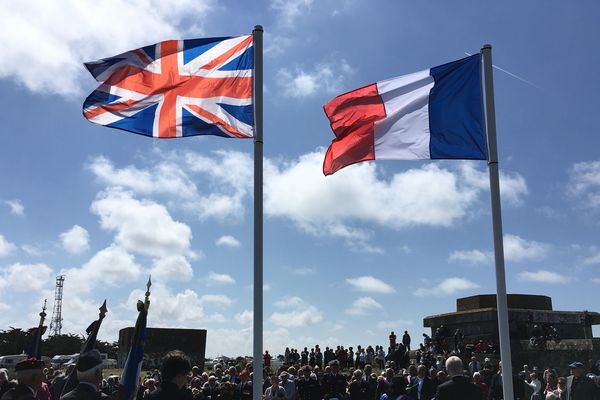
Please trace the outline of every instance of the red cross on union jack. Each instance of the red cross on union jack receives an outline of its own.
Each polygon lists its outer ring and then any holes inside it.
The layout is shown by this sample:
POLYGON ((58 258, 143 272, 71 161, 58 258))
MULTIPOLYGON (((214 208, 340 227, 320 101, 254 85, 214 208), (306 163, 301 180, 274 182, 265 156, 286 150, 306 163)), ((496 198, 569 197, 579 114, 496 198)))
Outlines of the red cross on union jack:
POLYGON ((87 69, 101 84, 85 101, 83 109, 84 116, 91 122, 158 138, 170 138, 197 135, 216 135, 230 137, 247 138, 253 136, 252 82, 253 78, 253 56, 252 35, 238 37, 163 41, 157 44, 130 51, 117 56, 85 64, 87 69))

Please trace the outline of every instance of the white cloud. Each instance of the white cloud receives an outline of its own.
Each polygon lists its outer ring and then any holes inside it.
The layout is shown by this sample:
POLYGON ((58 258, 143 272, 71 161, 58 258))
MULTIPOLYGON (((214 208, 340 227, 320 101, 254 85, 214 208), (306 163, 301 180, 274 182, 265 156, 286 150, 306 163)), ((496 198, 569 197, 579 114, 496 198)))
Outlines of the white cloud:
POLYGON ((227 247, 236 248, 241 246, 241 242, 239 240, 232 236, 228 235, 224 235, 224 236, 219 237, 216 242, 215 242, 217 246, 223 246, 227 247))
POLYGON ((531 272, 527 271, 519 273, 519 278, 525 281, 541 283, 554 284, 559 284, 569 282, 570 278, 566 276, 553 272, 545 270, 539 270, 535 272, 531 272))
MULTIPOLYGON (((267 160, 265 164, 265 211, 267 215, 287 218, 296 223, 299 228, 318 237, 327 236, 342 238, 351 249, 362 251, 382 251, 371 244, 373 232, 364 226, 375 224, 388 228, 399 229, 416 226, 435 226, 450 227, 477 214, 481 196, 487 193, 488 187, 472 176, 483 174, 470 163, 449 164, 430 163, 395 174, 387 179, 382 178, 376 163, 359 163, 325 178, 322 173, 323 152, 316 151, 301 156, 298 160, 277 163, 267 160), (439 165, 447 165, 455 170, 443 168, 439 165)), ((512 198, 518 198, 521 194, 514 192, 512 198)))
POLYGON ((114 244, 98 252, 86 263, 80 268, 73 268, 60 272, 66 275, 65 285, 68 285, 69 290, 78 293, 87 293, 93 288, 102 285, 118 286, 139 279, 142 272, 142 267, 135 262, 134 256, 128 253, 122 248, 114 244))
MULTIPOLYGON (((150 311, 148 315, 148 325, 152 325, 164 327, 197 327, 197 324, 206 320, 207 318, 204 311, 203 302, 196 292, 190 289, 185 289, 180 292, 174 292, 164 284, 158 283, 154 283, 151 288, 150 304, 150 311)), ((128 309, 135 309, 136 302, 143 299, 146 290, 136 289, 131 292, 127 301, 128 309)))
POLYGON ((311 69, 305 69, 297 67, 291 69, 285 68, 280 69, 276 76, 276 82, 283 90, 283 94, 288 97, 299 98, 311 96, 319 92, 334 94, 342 91, 344 82, 347 76, 352 74, 354 70, 344 59, 340 59, 337 63, 322 63, 317 65, 311 69))
POLYGON ((583 209, 596 210, 600 209, 600 161, 591 161, 589 162, 582 162, 574 164, 569 171, 569 181, 567 185, 568 192, 577 202, 583 209))
POLYGON ((79 254, 84 252, 89 249, 89 234, 87 230, 82 227, 78 225, 74 225, 72 228, 67 231, 60 234, 60 239, 64 249, 70 253, 75 254, 79 254))
POLYGON ((297 19, 304 13, 309 11, 314 0, 271 0, 270 7, 277 15, 277 19, 282 26, 289 28, 293 28, 297 19))
POLYGON ((454 277, 442 280, 437 286, 426 288, 418 288, 414 293, 414 295, 419 296, 438 296, 451 295, 457 292, 466 290, 475 289, 479 287, 479 285, 475 283, 464 278, 454 277))
POLYGON ((583 262, 585 265, 600 264, 600 251, 599 253, 592 255, 584 259, 583 262))
POLYGON ((1 269, 0 270, 0 279, 4 280, 4 285, 17 292, 34 291, 34 292, 46 287, 52 287, 54 284, 52 277, 53 270, 47 264, 25 264, 17 263, 1 269))
MULTIPOLYGON (((525 178, 516 173, 501 171, 499 184, 501 197, 502 202, 512 206, 517 206, 523 204, 523 199, 528 193, 528 187, 525 178)), ((462 179, 469 185, 484 191, 489 192, 489 172, 473 168, 472 164, 468 162, 463 162, 459 164, 462 175, 462 179)))
POLYGON ((151 271, 152 277, 164 282, 169 281, 181 281, 186 282, 193 278, 193 270, 191 265, 187 258, 181 255, 172 255, 156 259, 153 264, 151 271))
POLYGON ((593 278, 592 281, 597 284, 600 284, 600 278, 593 278))
POLYGON ((220 274, 213 271, 210 271, 206 279, 209 283, 214 284, 233 284, 235 283, 235 279, 229 275, 227 274, 220 274))
POLYGON ((166 208, 162 205, 149 200, 137 200, 132 193, 118 188, 110 188, 98 194, 90 209, 100 217, 100 224, 103 229, 116 232, 115 242, 125 250, 142 255, 160 258, 178 254, 190 257, 195 257, 195 253, 190 250, 190 243, 192 235, 190 227, 183 223, 173 220, 166 208))
POLYGON ((284 327, 297 327, 316 324, 322 321, 323 317, 321 312, 314 306, 307 303, 302 299, 296 296, 289 297, 285 297, 274 303, 274 307, 291 310, 286 312, 275 312, 270 316, 269 321, 276 325, 284 327))
POLYGON ((0 236, 0 257, 6 256, 7 255, 13 252, 16 248, 16 246, 12 243, 5 239, 5 238, 1 233, 0 236))
POLYGON ((381 293, 385 294, 394 293, 395 289, 391 286, 381 280, 371 276, 363 276, 355 278, 350 278, 346 279, 346 283, 352 286, 355 290, 363 292, 381 293))
POLYGON ((305 276, 312 275, 316 273, 316 271, 314 268, 304 267, 300 267, 296 268, 288 268, 291 274, 298 276, 305 276))
POLYGON ((350 307, 344 311, 349 315, 364 315, 370 312, 383 309, 383 306, 372 298, 370 297, 361 297, 354 301, 350 307))
POLYGON ((43 252, 43 251, 35 245, 24 244, 20 246, 22 250, 29 255, 36 257, 42 256, 43 252))
POLYGON ((493 254, 490 252, 486 252, 479 250, 466 250, 464 251, 455 251, 451 253, 449 257, 449 261, 461 262, 465 263, 474 264, 486 264, 491 262, 493 258, 493 254))
POLYGON ((178 37, 202 34, 201 28, 194 26, 194 32, 183 31, 179 26, 193 14, 195 21, 201 21, 208 15, 214 0, 184 0, 166 3, 159 0, 140 0, 132 2, 123 2, 119 0, 108 0, 100 2, 83 2, 76 0, 66 0, 46 2, 24 2, 16 0, 0 1, 0 40, 3 44, 3 61, 0 66, 0 78, 12 78, 33 92, 56 93, 67 96, 81 92, 81 81, 88 85, 92 80, 81 66, 82 62, 96 60, 172 37, 178 37), (131 21, 137 21, 133 30, 131 21), (13 37, 20 37, 17 42, 13 37))
POLYGON ((267 56, 275 57, 280 55, 284 53, 287 49, 291 47, 294 41, 291 37, 280 35, 273 35, 265 31, 265 43, 264 54, 267 56))
POLYGON ((229 306, 233 303, 232 299, 225 295, 211 294, 207 294, 201 296, 200 300, 203 305, 208 304, 214 304, 218 306, 229 306))
POLYGON ((253 322, 253 311, 247 310, 245 310, 240 313, 236 313, 234 316, 234 320, 241 325, 246 326, 251 326, 253 322))
POLYGON ((24 207, 19 199, 15 199, 13 200, 7 200, 6 199, 5 204, 9 206, 11 214, 19 216, 23 216, 24 214, 24 207))
POLYGON ((382 321, 378 322, 377 327, 380 329, 390 329, 394 330, 399 331, 405 327, 408 326, 413 326, 414 322, 411 320, 395 320, 393 321, 382 321))
POLYGON ((504 236, 504 254, 507 261, 512 261, 516 262, 525 261, 535 261, 543 259, 548 253, 550 248, 547 244, 534 241, 528 241, 516 235, 506 234, 504 236))

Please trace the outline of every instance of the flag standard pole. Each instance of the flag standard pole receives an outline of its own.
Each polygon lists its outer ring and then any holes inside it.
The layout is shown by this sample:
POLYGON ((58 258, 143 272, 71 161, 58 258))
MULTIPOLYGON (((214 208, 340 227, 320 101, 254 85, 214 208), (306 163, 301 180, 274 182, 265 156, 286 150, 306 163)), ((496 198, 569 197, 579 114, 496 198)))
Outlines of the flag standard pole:
POLYGON ((500 347, 503 374, 502 379, 503 392, 505 400, 513 400, 513 388, 511 350, 509 328, 503 244, 503 239, 499 182, 499 173, 497 147, 495 113, 491 45, 485 44, 482 48, 484 78, 486 121, 486 125, 488 149, 488 162, 492 212, 493 231, 497 296, 497 310, 500 347))
POLYGON ((254 222, 254 258, 253 309, 253 400, 262 400, 262 392, 263 364, 262 366, 263 346, 263 29, 262 25, 256 25, 253 30, 254 64, 253 90, 254 118, 254 222))

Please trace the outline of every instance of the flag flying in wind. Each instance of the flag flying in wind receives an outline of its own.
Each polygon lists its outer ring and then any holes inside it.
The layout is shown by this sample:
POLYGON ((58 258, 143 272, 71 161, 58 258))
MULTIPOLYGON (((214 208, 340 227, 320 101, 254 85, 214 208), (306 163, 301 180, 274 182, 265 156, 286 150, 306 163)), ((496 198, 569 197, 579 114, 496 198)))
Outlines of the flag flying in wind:
POLYGON ((138 300, 137 305, 137 309, 139 313, 136 322, 132 342, 122 373, 116 398, 118 400, 132 400, 136 398, 136 393, 138 388, 144 355, 144 347, 146 339, 146 330, 148 310, 150 305, 149 299, 151 282, 149 278, 147 285, 147 289, 144 301, 138 300))
POLYGON ((329 175, 351 164, 363 161, 378 159, 409 160, 414 159, 470 159, 483 160, 487 159, 481 80, 482 74, 481 54, 472 56, 422 71, 375 83, 338 96, 325 105, 324 109, 336 137, 326 152, 323 168, 324 175, 329 175))
POLYGON ((253 39, 251 35, 226 38, 211 38, 184 40, 170 40, 126 52, 116 56, 84 64, 88 70, 101 85, 87 97, 82 108, 85 118, 94 123, 158 138, 169 138, 199 135, 216 135, 225 137, 244 138, 253 138, 253 104, 252 100, 253 60, 253 39))
MULTIPOLYGON (((99 309, 100 311, 98 319, 92 322, 86 330, 88 336, 81 348, 80 355, 82 355, 96 348, 97 334, 107 311, 106 304, 106 299, 99 309)), ((78 385, 77 371, 75 367, 68 376, 64 384, 61 394, 61 396, 71 391, 78 385)), ((78 358, 77 365, 79 365, 81 358, 78 358)))

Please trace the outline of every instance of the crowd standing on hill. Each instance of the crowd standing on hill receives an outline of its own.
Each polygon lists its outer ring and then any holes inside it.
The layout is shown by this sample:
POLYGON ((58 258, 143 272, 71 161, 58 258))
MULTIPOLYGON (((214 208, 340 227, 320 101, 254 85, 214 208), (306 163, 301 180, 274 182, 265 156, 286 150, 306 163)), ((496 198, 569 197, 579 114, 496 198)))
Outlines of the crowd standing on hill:
MULTIPOLYGON (((319 345, 299 351, 294 348, 286 348, 281 361, 276 368, 272 356, 266 350, 263 359, 263 400, 502 400, 502 365, 484 356, 494 347, 481 342, 465 345, 460 331, 450 335, 436 331, 432 338, 424 334, 423 343, 410 353, 411 339, 406 331, 399 342, 392 331, 386 352, 382 346, 327 347, 322 351, 319 345)), ((188 357, 180 351, 172 351, 164 357, 160 370, 149 371, 142 381, 136 395, 138 400, 252 400, 252 364, 216 364, 211 371, 202 371, 198 366, 192 366, 188 357)), ((69 371, 62 372, 44 368, 40 360, 30 359, 17 364, 15 381, 10 381, 6 370, 0 370, 0 400, 59 400, 116 399, 118 394, 118 376, 103 376, 101 356, 96 350, 82 355, 76 370, 79 384, 67 393, 62 393, 69 371)), ((580 361, 569 364, 570 376, 559 376, 551 366, 544 369, 524 365, 522 371, 513 377, 515 400, 600 400, 599 380, 593 375, 585 375, 589 370, 597 375, 600 371, 600 360, 587 368, 580 361)))

